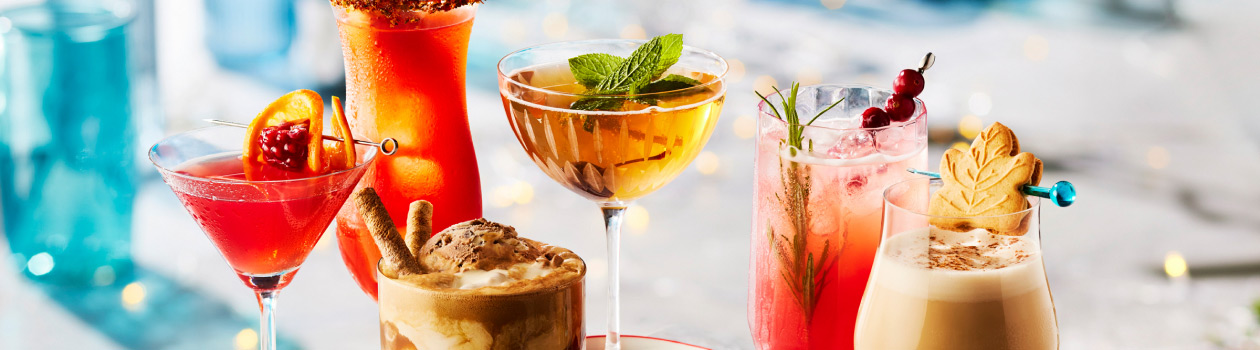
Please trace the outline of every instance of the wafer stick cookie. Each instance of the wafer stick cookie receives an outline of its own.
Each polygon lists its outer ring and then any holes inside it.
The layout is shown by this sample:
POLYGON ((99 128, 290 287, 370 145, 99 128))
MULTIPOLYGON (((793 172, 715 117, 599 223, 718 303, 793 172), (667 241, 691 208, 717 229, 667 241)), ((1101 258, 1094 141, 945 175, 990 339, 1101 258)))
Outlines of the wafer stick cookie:
POLYGON ((405 239, 408 247, 413 256, 417 258, 421 256, 421 251, 426 243, 432 235, 433 229, 432 223, 433 209, 433 205, 429 202, 425 200, 412 201, 409 208, 407 230, 405 239))
POLYGON ((387 275, 393 273, 392 278, 409 274, 419 274, 423 271, 418 261, 409 251, 402 236, 398 231, 383 204, 373 188, 365 187, 354 194, 353 199, 377 245, 383 257, 382 272, 387 275))

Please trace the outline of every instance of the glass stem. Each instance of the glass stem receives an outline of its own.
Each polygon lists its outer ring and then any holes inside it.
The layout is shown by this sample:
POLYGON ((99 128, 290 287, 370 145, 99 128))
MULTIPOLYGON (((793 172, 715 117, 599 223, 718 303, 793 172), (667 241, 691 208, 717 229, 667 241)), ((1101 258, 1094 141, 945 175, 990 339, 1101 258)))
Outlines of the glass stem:
POLYGON ((279 290, 262 290, 257 292, 259 302, 261 311, 259 339, 259 350, 273 350, 277 349, 275 331, 275 318, 276 296, 279 290))
POLYGON ((624 213, 627 207, 626 205, 612 206, 603 204, 602 209, 606 225, 607 255, 608 296, 607 313, 607 332, 604 350, 620 350, 620 308, 619 285, 619 258, 620 236, 624 213))

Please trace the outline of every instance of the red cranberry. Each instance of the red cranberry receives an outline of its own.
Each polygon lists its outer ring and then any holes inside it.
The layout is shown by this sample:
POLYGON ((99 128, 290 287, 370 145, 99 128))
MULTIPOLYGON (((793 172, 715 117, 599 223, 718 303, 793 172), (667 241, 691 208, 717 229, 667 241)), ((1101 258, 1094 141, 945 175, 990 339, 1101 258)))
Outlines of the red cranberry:
POLYGON ((309 119, 297 123, 287 122, 283 124, 264 128, 260 134, 264 161, 280 168, 293 171, 301 171, 305 163, 308 154, 309 136, 309 119))
POLYGON ((878 107, 870 107, 862 113, 862 128, 876 128, 890 125, 890 119, 888 113, 878 107))
POLYGON ((904 94, 897 93, 892 95, 887 99, 884 107, 891 121, 896 122, 904 122, 909 120, 913 115, 915 111, 915 103, 912 97, 904 94))
POLYGON ((894 92, 898 94, 903 94, 910 97, 916 97, 924 90, 924 79, 921 73, 916 70, 910 69, 906 69, 901 71, 896 79, 894 80, 893 87, 894 92))

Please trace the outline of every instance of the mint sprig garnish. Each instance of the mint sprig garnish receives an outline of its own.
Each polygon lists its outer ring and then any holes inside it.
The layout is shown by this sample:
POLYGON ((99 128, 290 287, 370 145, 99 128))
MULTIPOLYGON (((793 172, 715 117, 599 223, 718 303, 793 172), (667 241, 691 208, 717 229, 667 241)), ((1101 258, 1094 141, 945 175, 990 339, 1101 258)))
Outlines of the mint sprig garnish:
POLYGON ((568 60, 570 69, 572 73, 578 82, 588 88, 593 88, 619 67, 625 59, 614 55, 602 53, 592 53, 573 57, 568 60))
POLYGON ((570 108, 577 110, 617 110, 628 100, 649 105, 656 105, 658 101, 653 98, 615 96, 672 91, 687 88, 702 84, 698 81, 681 75, 671 74, 662 78, 661 75, 680 59, 683 46, 681 34, 669 34, 656 37, 641 45, 626 58, 603 53, 595 53, 576 56, 568 60, 570 69, 576 80, 588 89, 584 95, 590 95, 572 103, 570 108))
POLYGON ((639 93, 650 93, 661 92, 684 89, 701 84, 698 80, 675 74, 670 75, 650 83, 638 90, 639 93))
POLYGON ((633 92, 650 82, 653 77, 657 64, 660 60, 662 55, 661 47, 658 39, 653 39, 638 48, 610 74, 605 77, 593 90, 604 92, 619 92, 626 91, 633 92))

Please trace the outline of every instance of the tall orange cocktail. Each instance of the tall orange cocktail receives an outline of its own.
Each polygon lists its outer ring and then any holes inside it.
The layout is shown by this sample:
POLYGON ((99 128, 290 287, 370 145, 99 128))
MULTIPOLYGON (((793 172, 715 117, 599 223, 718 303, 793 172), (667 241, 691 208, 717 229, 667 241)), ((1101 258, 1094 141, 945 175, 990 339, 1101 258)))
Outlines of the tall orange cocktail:
MULTIPOLYGON (((476 4, 436 3, 396 0, 332 0, 345 58, 349 122, 354 135, 371 140, 394 138, 401 144, 398 152, 373 164, 358 186, 376 189, 394 222, 405 226, 409 202, 420 199, 431 201, 438 209, 434 214, 434 231, 441 230, 452 224, 481 217, 482 208, 479 175, 468 125, 465 90, 465 77, 468 42, 476 9, 476 4)), ((381 256, 355 207, 347 204, 337 215, 337 234, 344 262, 363 290, 376 298, 376 265, 381 256)))

